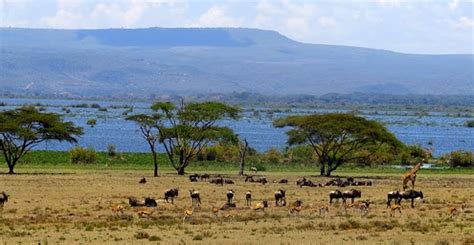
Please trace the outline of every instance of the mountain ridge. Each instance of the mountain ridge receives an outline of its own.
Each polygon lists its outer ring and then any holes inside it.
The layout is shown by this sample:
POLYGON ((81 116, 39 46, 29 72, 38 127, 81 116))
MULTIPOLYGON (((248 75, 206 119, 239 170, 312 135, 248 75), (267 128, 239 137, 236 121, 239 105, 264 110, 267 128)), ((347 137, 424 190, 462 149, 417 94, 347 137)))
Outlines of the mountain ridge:
POLYGON ((473 64, 474 54, 449 54, 439 55, 407 54, 384 50, 345 46, 301 43, 290 39, 274 31, 243 28, 162 28, 74 30, 44 29, 0 28, 1 59, 0 68, 0 92, 48 92, 52 94, 64 93, 82 96, 87 95, 96 96, 111 94, 149 95, 154 94, 175 94, 253 92, 272 95, 311 94, 367 92, 399 94, 474 94, 473 64))

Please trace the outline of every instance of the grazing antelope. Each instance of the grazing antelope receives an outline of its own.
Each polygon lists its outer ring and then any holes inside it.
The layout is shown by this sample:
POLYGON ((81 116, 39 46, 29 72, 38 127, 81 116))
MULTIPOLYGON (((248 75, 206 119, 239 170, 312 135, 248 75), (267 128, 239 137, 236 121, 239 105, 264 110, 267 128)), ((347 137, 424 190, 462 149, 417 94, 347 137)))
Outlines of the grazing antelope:
POLYGON ((4 204, 8 201, 9 195, 8 195, 4 192, 1 193, 0 202, 0 210, 3 210, 4 204))
POLYGON ((174 198, 178 196, 178 188, 172 188, 174 189, 169 189, 165 191, 164 196, 165 201, 168 203, 170 198, 172 204, 174 204, 174 198))
POLYGON ((139 182, 139 184, 145 184, 147 182, 145 177, 142 177, 139 182))
POLYGON ((247 191, 245 195, 246 201, 246 206, 251 206, 252 196, 252 194, 250 190, 248 191, 247 191))
POLYGON ((327 205, 323 205, 319 207, 319 215, 322 217, 324 217, 328 215, 329 213, 329 206, 327 205))
POLYGON ((397 204, 392 204, 390 208, 390 216, 393 217, 395 212, 398 211, 401 217, 402 214, 402 210, 400 209, 402 209, 401 205, 397 204))
POLYGON ((124 209, 123 205, 119 204, 116 204, 112 205, 111 209, 114 215, 119 214, 117 213, 123 214, 124 209))
POLYGON ((299 212, 300 212, 302 208, 302 203, 304 203, 300 200, 296 200, 296 201, 290 204, 289 213, 291 214, 295 213, 299 214, 299 212))
POLYGON ((286 200, 285 202, 286 196, 286 190, 282 189, 278 189, 274 194, 275 200, 275 206, 285 206, 286 204, 286 200))
POLYGON ((466 209, 466 204, 462 204, 460 207, 450 206, 448 208, 448 213, 450 218, 454 218, 456 216, 460 213, 464 213, 465 207, 466 209))
POLYGON ((258 203, 254 206, 251 207, 251 209, 255 211, 255 212, 259 210, 265 211, 263 210, 268 207, 268 202, 267 200, 263 200, 263 201, 258 203))
POLYGON ((226 194, 227 198, 227 203, 230 204, 232 203, 232 200, 234 196, 234 192, 231 188, 230 190, 228 190, 226 194))
POLYGON ((211 210, 214 215, 214 216, 217 220, 218 217, 218 214, 220 210, 219 208, 215 207, 213 207, 212 210, 211 210))
POLYGON ((185 210, 184 212, 183 223, 188 219, 192 218, 192 217, 195 207, 193 206, 191 210, 185 210))
POLYGON ((192 206, 194 207, 195 205, 200 206, 201 204, 200 194, 199 191, 192 189, 193 190, 189 190, 190 196, 192 200, 192 206))
POLYGON ((136 211, 139 218, 150 218, 155 210, 153 209, 141 209, 136 211))

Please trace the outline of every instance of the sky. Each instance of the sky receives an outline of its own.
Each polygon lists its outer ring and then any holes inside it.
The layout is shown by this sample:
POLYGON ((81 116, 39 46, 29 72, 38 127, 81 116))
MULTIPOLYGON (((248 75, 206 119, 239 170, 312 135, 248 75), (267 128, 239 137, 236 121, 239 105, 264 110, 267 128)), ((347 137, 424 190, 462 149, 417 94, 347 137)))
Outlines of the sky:
POLYGON ((474 0, 291 0, 181 0, 9 0, 0 0, 0 26, 5 27, 52 28, 71 29, 126 28, 159 27, 244 27, 274 30, 297 41, 308 43, 344 45, 383 49, 407 53, 434 54, 443 54, 474 53, 474 0))

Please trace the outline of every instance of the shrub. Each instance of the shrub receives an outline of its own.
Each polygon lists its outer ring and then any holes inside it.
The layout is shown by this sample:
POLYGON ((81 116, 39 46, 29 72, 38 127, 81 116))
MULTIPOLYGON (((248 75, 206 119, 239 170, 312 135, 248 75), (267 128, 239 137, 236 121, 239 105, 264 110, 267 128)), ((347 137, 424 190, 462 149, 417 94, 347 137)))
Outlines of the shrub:
POLYGON ((116 146, 112 144, 108 144, 110 145, 107 145, 107 153, 109 157, 115 157, 117 154, 116 150, 116 146))
POLYGON ((151 241, 161 241, 162 239, 160 237, 153 235, 149 237, 148 240, 151 241))
POLYGON ((473 153, 468 151, 462 150, 457 150, 459 151, 454 151, 448 154, 448 164, 452 167, 472 167, 474 163, 474 157, 473 153))
POLYGON ((195 235, 192 240, 202 240, 203 239, 202 235, 195 235))
POLYGON ((470 121, 466 121, 465 125, 466 125, 467 127, 474 128, 474 120, 468 120, 470 121))
POLYGON ((147 232, 140 231, 138 232, 133 236, 137 239, 149 239, 150 236, 149 235, 147 232))
POLYGON ((71 163, 76 164, 92 164, 96 162, 97 160, 97 155, 94 149, 81 147, 76 147, 70 150, 70 155, 71 163))
POLYGON ((265 152, 265 153, 263 157, 265 162, 275 164, 281 163, 282 162, 284 157, 282 153, 277 149, 276 148, 272 148, 265 152))
POLYGON ((96 119, 91 119, 87 120, 86 124, 92 127, 93 128, 96 124, 97 123, 96 119))

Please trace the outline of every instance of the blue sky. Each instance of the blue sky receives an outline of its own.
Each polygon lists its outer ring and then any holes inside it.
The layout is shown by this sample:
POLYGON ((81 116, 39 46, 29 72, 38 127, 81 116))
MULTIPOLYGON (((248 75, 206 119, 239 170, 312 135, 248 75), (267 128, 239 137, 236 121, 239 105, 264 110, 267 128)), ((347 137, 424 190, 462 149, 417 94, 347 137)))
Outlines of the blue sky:
POLYGON ((62 28, 101 28, 122 27, 126 28, 149 27, 246 27, 275 30, 295 40, 310 43, 333 44, 385 49, 408 53, 430 53, 434 54, 457 53, 474 53, 474 19, 473 15, 474 0, 312 0, 223 0, 219 1, 201 0, 187 1, 175 0, 5 0, 0 0, 0 26, 7 27, 62 28))

